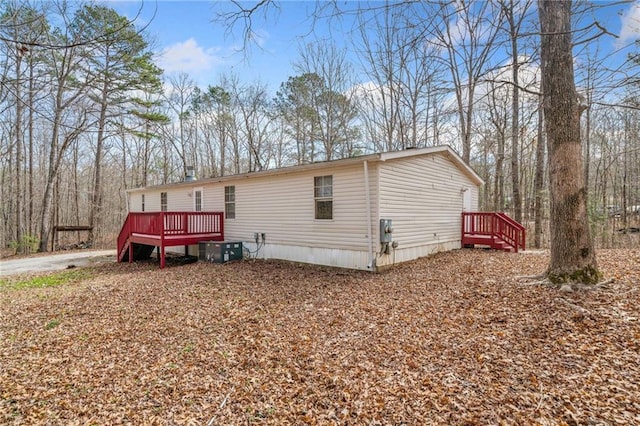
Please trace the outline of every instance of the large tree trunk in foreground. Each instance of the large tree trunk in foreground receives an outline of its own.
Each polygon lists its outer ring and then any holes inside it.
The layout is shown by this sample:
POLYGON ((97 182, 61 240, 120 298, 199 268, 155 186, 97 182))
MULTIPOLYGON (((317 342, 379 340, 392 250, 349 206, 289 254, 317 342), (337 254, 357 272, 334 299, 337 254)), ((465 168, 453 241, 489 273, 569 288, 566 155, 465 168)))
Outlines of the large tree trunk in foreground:
POLYGON ((599 280, 600 274, 597 268, 596 257, 589 229, 587 211, 587 194, 584 179, 582 153, 580 138, 580 107, 574 81, 571 27, 571 0, 539 0, 539 13, 541 28, 541 49, 542 83, 544 90, 544 111, 549 157, 551 259, 547 275, 550 280, 555 283, 577 282, 582 283, 594 283, 599 280))

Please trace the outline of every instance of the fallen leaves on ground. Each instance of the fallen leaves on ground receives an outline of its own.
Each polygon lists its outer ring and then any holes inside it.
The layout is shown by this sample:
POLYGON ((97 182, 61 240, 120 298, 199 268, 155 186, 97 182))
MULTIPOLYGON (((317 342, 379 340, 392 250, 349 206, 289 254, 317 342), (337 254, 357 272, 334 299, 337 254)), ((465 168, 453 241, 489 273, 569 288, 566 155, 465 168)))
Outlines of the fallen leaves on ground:
POLYGON ((59 287, 0 292, 0 424, 196 424, 200 425, 307 424, 421 425, 426 424, 640 424, 640 337, 640 250, 600 250, 600 268, 616 281, 604 289, 566 293, 547 287, 524 285, 515 277, 543 272, 549 257, 543 253, 515 254, 476 250, 458 250, 403 264, 379 274, 273 261, 247 261, 220 265, 198 263, 159 270, 156 264, 114 264, 96 267, 97 277, 59 287))

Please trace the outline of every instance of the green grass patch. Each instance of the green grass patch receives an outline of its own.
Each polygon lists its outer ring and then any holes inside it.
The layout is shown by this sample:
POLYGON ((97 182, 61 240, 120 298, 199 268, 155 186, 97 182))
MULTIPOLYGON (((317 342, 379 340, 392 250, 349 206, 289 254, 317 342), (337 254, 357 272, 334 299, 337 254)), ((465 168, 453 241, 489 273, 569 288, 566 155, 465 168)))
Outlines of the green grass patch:
POLYGON ((50 330, 55 328, 60 324, 60 320, 56 319, 53 319, 46 324, 45 327, 46 330, 50 330))
POLYGON ((37 276, 25 279, 11 280, 6 278, 0 279, 0 290, 17 290, 35 288, 53 287, 74 282, 79 282, 86 279, 92 278, 94 275, 93 271, 85 269, 75 269, 73 270, 67 270, 47 275, 37 276))

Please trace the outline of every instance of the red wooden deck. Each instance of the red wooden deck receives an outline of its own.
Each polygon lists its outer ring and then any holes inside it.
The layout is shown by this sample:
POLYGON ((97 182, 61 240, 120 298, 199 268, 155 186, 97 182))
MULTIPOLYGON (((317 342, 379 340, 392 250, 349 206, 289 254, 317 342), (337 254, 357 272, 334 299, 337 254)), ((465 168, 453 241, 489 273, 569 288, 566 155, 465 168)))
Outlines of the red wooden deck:
POLYGON ((201 241, 224 241, 223 212, 137 212, 128 214, 118 237, 117 245, 118 255, 118 262, 122 262, 127 256, 130 263, 134 260, 135 255, 134 244, 160 248, 160 265, 163 269, 165 265, 165 247, 194 245, 201 241))
POLYGON ((519 249, 525 250, 526 246, 526 232, 524 226, 514 220, 504 213, 494 212, 462 212, 462 246, 467 246, 482 245, 501 250, 518 252, 519 249))

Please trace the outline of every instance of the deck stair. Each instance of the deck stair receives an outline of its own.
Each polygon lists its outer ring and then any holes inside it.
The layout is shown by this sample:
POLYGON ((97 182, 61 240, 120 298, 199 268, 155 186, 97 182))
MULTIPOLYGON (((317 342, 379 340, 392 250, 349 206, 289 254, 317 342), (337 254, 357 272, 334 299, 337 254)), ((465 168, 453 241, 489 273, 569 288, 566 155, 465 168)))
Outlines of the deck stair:
POLYGON ((496 212, 462 212, 462 247, 468 247, 483 246, 498 250, 513 252, 517 252, 526 248, 526 232, 524 226, 519 223, 504 213, 496 212))
POLYGON ((159 249, 160 267, 165 268, 165 248, 173 246, 185 246, 194 245, 201 241, 224 241, 223 212, 131 212, 127 216, 119 234, 117 241, 118 262, 148 259, 156 247, 159 249))
POLYGON ((119 257, 118 261, 120 262, 128 258, 129 252, 130 247, 133 247, 133 261, 149 259, 156 247, 151 245, 134 243, 130 244, 126 244, 123 251, 119 257))

